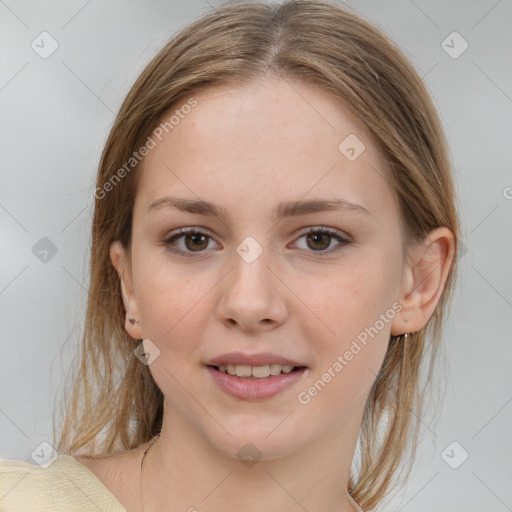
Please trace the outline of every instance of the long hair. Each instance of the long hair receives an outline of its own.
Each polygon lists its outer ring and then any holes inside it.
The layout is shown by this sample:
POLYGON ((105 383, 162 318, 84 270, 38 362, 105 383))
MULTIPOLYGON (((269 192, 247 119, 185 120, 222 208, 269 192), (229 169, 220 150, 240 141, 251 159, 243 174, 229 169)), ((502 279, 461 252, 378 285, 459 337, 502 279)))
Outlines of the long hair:
MULTIPOLYGON (((125 248, 130 248, 132 215, 139 163, 129 159, 144 145, 163 118, 211 85, 249 83, 267 75, 310 83, 340 99, 367 127, 390 170, 390 184, 398 201, 405 245, 423 239, 431 229, 446 225, 453 233, 458 247, 459 228, 448 148, 440 119, 425 86, 409 61, 382 31, 354 13, 334 4, 313 0, 293 0, 278 4, 243 3, 221 6, 182 30, 161 49, 135 81, 122 105, 106 142, 98 169, 91 240, 89 296, 80 353, 69 394, 63 398, 64 411, 58 449, 62 453, 105 453, 132 449, 152 439, 161 429, 164 397, 147 368, 133 355, 134 343, 124 328, 125 314, 118 275, 109 258, 110 243, 119 239, 125 248)), ((432 382, 442 344, 442 324, 454 290, 457 260, 453 259, 441 298, 425 327, 411 334, 406 343, 391 335, 385 358, 366 402, 359 438, 360 458, 356 472, 351 471, 347 490, 365 509, 377 505, 387 493, 410 444, 411 466, 416 449, 423 402, 422 370, 426 370, 426 383, 432 382)))

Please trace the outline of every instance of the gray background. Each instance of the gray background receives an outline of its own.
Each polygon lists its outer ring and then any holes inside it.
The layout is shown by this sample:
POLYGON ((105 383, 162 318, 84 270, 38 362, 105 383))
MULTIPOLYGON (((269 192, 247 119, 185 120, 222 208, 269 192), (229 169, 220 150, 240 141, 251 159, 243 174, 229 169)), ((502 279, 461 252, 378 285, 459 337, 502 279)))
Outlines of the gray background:
MULTIPOLYGON (((1 153, 0 224, 1 228, 0 301, 1 356, 0 361, 0 457, 31 461, 30 454, 43 440, 52 443, 52 417, 55 398, 77 349, 86 296, 90 221, 95 175, 101 151, 114 117, 131 84, 156 52, 179 29, 212 8, 204 1, 106 1, 28 2, 0 0, 0 60, 1 153), (48 59, 41 58, 30 46, 42 31, 48 31, 60 46, 48 59), (31 250, 42 237, 48 237, 58 250, 42 262, 31 250)), ((413 512, 450 511, 483 512, 512 510, 512 345, 510 335, 512 324, 512 232, 512 194, 511 151, 512 116, 511 1, 351 1, 350 6, 383 28, 414 63, 431 92, 443 120, 452 150, 465 245, 457 291, 444 335, 450 371, 438 423, 424 426, 415 470, 405 489, 395 494, 381 510, 413 512), (449 57, 441 43, 455 30, 470 44, 458 58, 449 57), (470 457, 456 470, 444 460, 459 461, 465 449, 470 457), (453 451, 444 449, 454 441, 458 442, 453 451)), ((461 49, 461 40, 448 41, 455 52, 461 49)))

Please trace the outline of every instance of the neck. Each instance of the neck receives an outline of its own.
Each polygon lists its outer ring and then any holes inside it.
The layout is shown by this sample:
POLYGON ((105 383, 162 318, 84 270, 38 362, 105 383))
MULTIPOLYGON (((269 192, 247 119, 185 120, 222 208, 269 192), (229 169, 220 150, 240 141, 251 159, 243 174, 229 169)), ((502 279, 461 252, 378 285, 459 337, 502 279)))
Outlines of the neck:
POLYGON ((341 512, 363 511, 347 493, 348 477, 359 426, 357 421, 352 425, 345 425, 305 446, 286 455, 268 459, 258 449, 255 444, 238 443, 245 448, 239 452, 240 458, 221 453, 176 412, 165 414, 161 433, 154 443, 150 443, 142 463, 141 494, 142 512, 166 511, 170 509, 191 511, 228 512, 241 510, 277 512, 297 506, 310 512, 325 510, 341 512))

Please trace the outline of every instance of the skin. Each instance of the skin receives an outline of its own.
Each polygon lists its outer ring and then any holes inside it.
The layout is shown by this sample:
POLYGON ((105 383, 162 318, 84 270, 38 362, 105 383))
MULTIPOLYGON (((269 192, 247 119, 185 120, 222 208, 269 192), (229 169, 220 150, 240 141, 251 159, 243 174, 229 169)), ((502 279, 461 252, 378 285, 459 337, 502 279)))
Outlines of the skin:
MULTIPOLYGON (((111 261, 121 275, 126 309, 126 329, 134 339, 150 339, 161 353, 148 367, 165 398, 162 434, 144 461, 144 511, 193 508, 203 511, 358 511, 345 492, 366 399, 383 361, 390 336, 420 330, 431 316, 443 290, 454 249, 453 235, 448 228, 436 228, 422 243, 404 246, 397 202, 386 179, 387 171, 365 127, 338 101, 315 86, 270 78, 257 84, 212 87, 195 96, 199 104, 145 157, 134 206, 132 247, 126 252, 118 242, 111 244, 111 261), (224 393, 213 382, 203 363, 212 357, 231 351, 255 352, 268 351, 296 360, 309 367, 299 383, 270 398, 258 401, 242 401, 224 393), (308 389, 347 350, 359 333, 376 322, 397 300, 403 308, 306 406, 298 402, 297 394, 308 389), (290 200, 329 199, 338 197, 364 206, 372 215, 350 210, 319 212, 276 221, 271 212, 277 203, 290 200), (170 195, 208 201, 226 209, 227 220, 165 208, 146 213, 150 203, 170 195), (173 246, 190 253, 190 257, 173 254, 163 241, 180 228, 195 226, 210 238, 194 253, 194 241, 182 236, 173 246), (349 161, 337 147, 350 134, 356 134, 367 148, 355 161, 349 161), (264 250, 250 265, 240 257, 235 248, 250 235, 264 250), (307 227, 327 226, 352 242, 344 246, 329 236, 307 242, 307 227), (261 451, 261 459, 250 468, 240 462, 236 453, 249 441, 261 451), (127 321, 130 315, 139 320, 138 326, 127 321)), ((141 453, 145 447, 88 464, 127 509, 143 511, 139 490, 141 453)))

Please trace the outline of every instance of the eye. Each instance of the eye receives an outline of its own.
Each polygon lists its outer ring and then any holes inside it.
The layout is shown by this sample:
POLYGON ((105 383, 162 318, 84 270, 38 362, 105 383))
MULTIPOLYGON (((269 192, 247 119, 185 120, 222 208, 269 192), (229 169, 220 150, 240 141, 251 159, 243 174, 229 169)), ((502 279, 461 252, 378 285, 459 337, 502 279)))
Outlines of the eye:
POLYGON ((203 232, 194 228, 179 228, 180 232, 173 235, 164 240, 167 249, 176 254, 189 257, 189 256, 193 256, 193 253, 202 253, 208 246, 208 242, 212 240, 210 236, 203 232), (174 247, 175 242, 182 238, 183 238, 184 249, 174 247))
MULTIPOLYGON (((208 234, 196 228, 180 228, 178 233, 173 234, 163 241, 169 251, 178 255, 188 257, 193 256, 193 253, 201 253, 208 249, 209 242, 214 240, 208 234), (177 247, 179 241, 183 243, 182 247, 177 247)), ((314 250, 310 251, 322 255, 327 255, 340 249, 344 246, 350 244, 350 241, 343 237, 337 232, 324 227, 319 227, 315 228, 311 228, 299 237, 299 240, 305 237, 307 246, 314 250), (334 248, 326 251, 331 244, 334 238, 338 243, 334 248)))
POLYGON ((343 237, 338 232, 322 227, 317 228, 311 228, 298 239, 306 238, 306 243, 308 248, 312 248, 314 253, 319 253, 321 256, 329 254, 338 250, 344 246, 350 244, 349 240, 343 237), (326 250, 330 245, 334 238, 338 243, 334 249, 326 251, 326 250))

